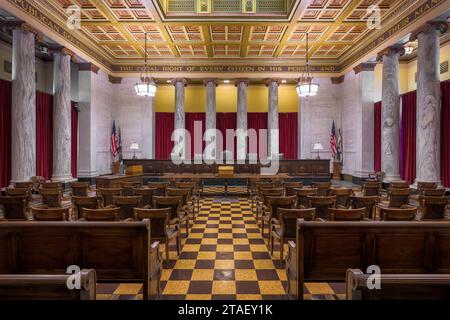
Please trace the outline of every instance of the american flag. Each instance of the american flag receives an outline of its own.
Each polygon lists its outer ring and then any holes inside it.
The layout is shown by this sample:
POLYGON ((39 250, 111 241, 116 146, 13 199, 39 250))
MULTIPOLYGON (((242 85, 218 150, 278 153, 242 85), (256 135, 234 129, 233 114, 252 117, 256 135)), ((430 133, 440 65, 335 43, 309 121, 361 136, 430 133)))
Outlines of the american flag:
POLYGON ((116 130, 115 121, 113 120, 112 132, 111 137, 111 154, 115 160, 119 152, 119 139, 116 130))
POLYGON ((331 151, 333 158, 335 158, 337 153, 337 144, 336 137, 335 124, 333 120, 333 122, 331 132, 330 141, 331 151))

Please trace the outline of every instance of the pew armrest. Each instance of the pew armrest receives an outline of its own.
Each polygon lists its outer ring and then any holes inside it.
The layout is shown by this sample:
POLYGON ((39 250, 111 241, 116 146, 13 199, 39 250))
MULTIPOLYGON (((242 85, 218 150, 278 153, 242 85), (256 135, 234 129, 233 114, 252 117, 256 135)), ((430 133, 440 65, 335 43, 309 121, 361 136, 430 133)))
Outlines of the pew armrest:
POLYGON ((149 277, 148 282, 149 280, 149 299, 154 300, 158 299, 161 293, 160 284, 161 275, 162 271, 162 257, 159 248, 160 244, 157 240, 151 244, 149 256, 149 277))
POLYGON ((288 295, 291 300, 295 300, 298 299, 297 284, 298 280, 297 275, 297 252, 296 243, 292 241, 288 241, 288 254, 286 260, 286 264, 287 284, 288 282, 287 291, 288 295))

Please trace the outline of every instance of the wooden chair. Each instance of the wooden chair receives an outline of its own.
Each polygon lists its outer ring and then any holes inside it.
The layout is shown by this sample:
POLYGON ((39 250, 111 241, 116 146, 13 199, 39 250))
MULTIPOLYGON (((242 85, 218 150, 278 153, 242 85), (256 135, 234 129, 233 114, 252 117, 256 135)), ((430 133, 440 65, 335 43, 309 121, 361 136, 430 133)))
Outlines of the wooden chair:
POLYGON ((419 200, 420 202, 420 206, 422 215, 421 218, 422 220, 433 219, 433 220, 438 219, 444 219, 447 211, 450 208, 449 199, 445 197, 441 197, 421 196, 419 200))
POLYGON ((175 183, 175 187, 177 188, 186 189, 190 189, 191 193, 191 199, 194 211, 194 216, 196 211, 199 212, 200 210, 200 195, 198 185, 198 183, 194 181, 176 181, 175 183))
POLYGON ((88 196, 89 188, 89 182, 71 182, 70 185, 72 192, 72 196, 86 197, 88 196))
POLYGON ((189 221, 188 216, 185 211, 180 210, 182 206, 182 200, 183 202, 182 196, 153 196, 153 208, 171 208, 171 220, 175 219, 179 219, 181 225, 185 224, 186 228, 186 233, 188 236, 189 221))
POLYGON ((3 219, 8 220, 27 220, 29 219, 27 210, 28 196, 8 196, 4 197, 0 197, 0 208, 3 213, 3 219))
MULTIPOLYGON (((278 224, 278 208, 288 208, 293 209, 296 205, 297 198, 295 195, 286 197, 282 196, 271 196, 267 195, 265 197, 268 209, 263 211, 261 217, 261 234, 264 235, 264 228, 266 221, 269 225, 269 234, 271 229, 270 224, 274 223, 278 224)), ((270 239, 270 233, 269 235, 269 241, 270 239)))
POLYGON ((119 221, 120 208, 109 208, 93 209, 83 208, 82 211, 82 218, 77 221, 98 221, 96 222, 105 221, 119 221))
POLYGON ((304 183, 296 181, 291 181, 289 182, 283 182, 283 186, 285 189, 285 195, 288 196, 296 195, 295 188, 302 188, 304 183))
POLYGON ((363 185, 362 190, 363 196, 379 196, 382 188, 382 183, 380 182, 364 182, 363 185))
POLYGON ((367 175, 370 177, 365 181, 372 182, 378 182, 382 183, 383 180, 385 175, 385 172, 381 171, 378 171, 374 173, 367 175))
POLYGON ((419 192, 419 194, 421 190, 425 188, 428 189, 437 189, 439 184, 437 183, 439 182, 417 182, 417 188, 419 192))
MULTIPOLYGON (((166 196, 180 196, 182 197, 182 201, 180 211, 184 213, 188 216, 190 214, 192 214, 194 219, 195 218, 194 207, 192 198, 191 193, 191 189, 175 188, 166 188, 166 196)), ((187 234, 188 236, 188 231, 187 234)))
POLYGON ((97 209, 101 207, 101 198, 97 196, 91 197, 86 197, 72 196, 71 198, 74 209, 74 220, 81 218, 82 209, 86 208, 89 209, 97 209))
POLYGON ((313 182, 311 187, 317 189, 317 196, 329 196, 332 187, 332 183, 330 182, 313 182))
POLYGON ((415 219, 417 215, 417 209, 416 207, 406 206, 403 208, 384 208, 386 207, 379 206, 380 212, 380 216, 382 221, 411 221, 415 219))
POLYGON ((38 221, 68 221, 69 219, 70 213, 70 209, 69 207, 63 208, 58 208, 32 207, 31 210, 33 218, 33 220, 38 221))
POLYGON ((54 187, 56 188, 48 188, 40 189, 39 192, 42 199, 43 204, 49 208, 62 207, 62 202, 63 194, 61 190, 61 189, 54 187))
POLYGON ((176 239, 177 255, 181 254, 180 253, 181 244, 180 223, 178 218, 170 220, 171 212, 171 208, 156 209, 152 209, 134 208, 134 218, 137 220, 150 219, 151 234, 151 238, 152 242, 154 241, 165 242, 166 262, 170 261, 169 260, 169 244, 172 239, 176 239))
POLYGON ((410 187, 410 186, 409 182, 405 181, 392 181, 391 183, 390 181, 389 188, 392 189, 409 189, 410 187))
POLYGON ((312 221, 316 219, 315 215, 316 209, 314 208, 295 209, 283 208, 278 208, 278 224, 275 223, 271 225, 269 243, 271 243, 271 253, 273 256, 274 246, 274 240, 277 240, 280 244, 280 262, 284 261, 283 260, 283 245, 289 241, 295 241, 296 237, 297 219, 302 219, 306 221, 312 221))
POLYGON ((144 208, 151 208, 153 203, 153 196, 155 192, 158 189, 152 188, 135 188, 133 192, 135 196, 141 196, 141 202, 139 206, 139 207, 144 208))
POLYGON ((261 216, 262 216, 265 210, 269 210, 269 204, 267 200, 267 196, 278 197, 279 197, 283 196, 284 192, 284 188, 272 188, 268 189, 262 188, 263 189, 259 189, 258 204, 257 202, 256 209, 256 214, 257 220, 261 214, 261 216))
POLYGON ((365 217, 370 219, 375 220, 376 215, 376 211, 375 210, 376 206, 379 202, 379 197, 377 196, 361 196, 363 197, 356 196, 352 196, 350 199, 350 204, 351 208, 357 209, 360 208, 365 208, 365 217))
POLYGON ((330 221, 372 221, 372 220, 365 217, 365 208, 352 209, 344 208, 331 208, 329 209, 330 213, 330 221))
POLYGON ((388 196, 389 202, 388 206, 391 208, 398 208, 409 204, 411 190, 408 188, 389 188, 388 191, 388 196))
POLYGON ((348 207, 349 205, 349 198, 354 195, 354 192, 352 188, 335 188, 331 189, 330 194, 336 196, 336 206, 341 206, 348 207))
POLYGON ((120 186, 122 190, 122 195, 125 196, 135 196, 134 191, 136 188, 140 188, 142 186, 141 182, 122 182, 121 181, 120 186))
POLYGON ((313 188, 294 188, 295 191, 297 196, 297 205, 298 207, 302 206, 306 208, 308 208, 310 207, 308 197, 311 196, 316 196, 317 194, 317 189, 313 188))
POLYGON ((250 199, 251 203, 252 212, 254 212, 254 210, 257 206, 258 204, 261 200, 261 190, 266 189, 271 189, 276 188, 276 184, 271 182, 264 182, 258 181, 254 183, 254 188, 251 188, 249 194, 250 199))
POLYGON ((419 191, 419 195, 424 196, 442 197, 445 196, 446 190, 445 188, 421 188, 419 191))
POLYGON ((154 193, 154 195, 159 196, 165 196, 165 190, 170 184, 170 182, 166 181, 159 181, 157 182, 148 182, 147 185, 149 188, 156 189, 154 193))
POLYGON ((118 196, 122 195, 122 189, 118 188, 101 188, 97 189, 97 191, 98 196, 100 196, 102 200, 102 206, 105 207, 110 207, 114 205, 113 198, 114 196, 118 196))
POLYGON ((64 186, 62 182, 42 182, 40 185, 40 189, 57 189, 61 191, 62 193, 64 190, 64 186))
POLYGON ((5 191, 7 196, 26 196, 27 198, 27 207, 30 199, 31 201, 31 189, 29 188, 23 188, 9 187, 5 189, 5 191))
POLYGON ((134 217, 134 213, 133 209, 139 206, 140 202, 141 202, 142 198, 141 196, 113 196, 113 200, 114 206, 120 208, 119 217, 120 220, 125 220, 134 217))
POLYGON ((31 181, 27 181, 25 182, 14 182, 13 186, 15 187, 13 188, 26 189, 33 190, 33 182, 31 181))
POLYGON ((329 220, 330 214, 330 213, 329 209, 335 207, 336 200, 336 196, 319 197, 317 196, 309 196, 308 199, 310 204, 309 207, 317 209, 316 210, 316 217, 319 218, 326 220, 329 220))

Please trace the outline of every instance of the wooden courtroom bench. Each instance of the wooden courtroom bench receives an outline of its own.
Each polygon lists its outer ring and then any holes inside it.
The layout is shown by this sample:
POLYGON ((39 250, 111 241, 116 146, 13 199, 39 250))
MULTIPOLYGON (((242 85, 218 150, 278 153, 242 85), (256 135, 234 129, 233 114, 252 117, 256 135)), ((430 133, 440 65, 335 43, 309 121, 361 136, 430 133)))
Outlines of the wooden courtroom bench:
POLYGON ((297 238, 296 243, 290 241, 288 245, 289 252, 286 264, 288 283, 288 294, 293 299, 303 299, 304 282, 345 282, 347 268, 366 270, 368 266, 375 265, 380 266, 382 274, 424 274, 428 273, 443 274, 450 274, 450 223, 434 222, 309 222, 302 220, 297 220, 297 238))
POLYGON ((450 274, 381 274, 380 279, 380 285, 379 289, 370 289, 367 283, 371 283, 370 274, 364 274, 360 269, 348 269, 346 277, 346 299, 349 300, 445 300, 450 299, 450 274))
POLYGON ((0 274, 0 300, 89 300, 96 300, 96 285, 97 279, 95 270, 91 269, 84 269, 80 271, 80 288, 69 289, 67 285, 67 281, 71 275, 69 274, 60 274, 56 275, 48 274, 0 274))
POLYGON ((111 283, 125 283, 134 282, 143 284, 143 299, 157 299, 160 293, 161 259, 158 242, 150 243, 150 220, 144 220, 140 222, 9 222, 0 224, 0 274, 61 274, 66 273, 68 266, 75 265, 82 269, 96 269, 98 282, 111 283))

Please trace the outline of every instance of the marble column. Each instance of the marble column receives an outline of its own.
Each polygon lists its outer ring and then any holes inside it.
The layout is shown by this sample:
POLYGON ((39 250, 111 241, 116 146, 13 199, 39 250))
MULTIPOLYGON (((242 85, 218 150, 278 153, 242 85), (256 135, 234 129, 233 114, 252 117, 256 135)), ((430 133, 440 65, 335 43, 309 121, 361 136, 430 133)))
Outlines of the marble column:
MULTIPOLYGON (((185 129, 185 88, 187 85, 187 81, 183 78, 179 78, 172 81, 175 87, 175 99, 174 122, 174 130, 181 129, 185 129)), ((182 138, 185 142, 184 134, 182 138)))
POLYGON ((399 167, 399 150, 400 106, 400 99, 398 79, 399 71, 399 59, 400 55, 404 54, 404 48, 400 46, 393 46, 386 49, 378 54, 378 60, 382 60, 383 64, 382 83, 382 125, 381 132, 382 136, 381 147, 381 165, 382 169, 385 173, 385 181, 400 180, 399 167))
MULTIPOLYGON (((205 130, 210 130, 208 129, 215 130, 216 128, 216 88, 218 84, 217 79, 207 79, 203 81, 206 88, 206 107, 205 126, 205 130)), ((208 143, 212 143, 216 144, 216 141, 206 143, 205 148, 210 145, 208 143)), ((217 159, 217 149, 215 157, 217 159)), ((215 134, 214 137, 215 140, 215 134)))
POLYGON ((267 126, 268 128, 268 155, 271 159, 275 158, 278 159, 279 155, 279 114, 278 105, 279 107, 278 98, 278 90, 280 82, 278 79, 267 79, 265 84, 269 87, 268 120, 267 126))
POLYGON ((12 63, 12 87, 11 142, 12 182, 25 181, 36 175, 36 87, 35 76, 36 72, 35 67, 35 35, 25 23, 19 28, 13 30, 12 63))
POLYGON ((248 151, 247 142, 247 93, 248 79, 239 79, 236 81, 237 91, 237 118, 236 129, 238 130, 236 134, 236 152, 237 154, 236 159, 240 162, 245 162, 247 155, 247 149, 248 151))
POLYGON ((441 152, 440 144, 441 114, 440 66, 440 33, 448 30, 447 22, 435 22, 427 24, 412 34, 412 40, 418 39, 418 53, 417 64, 418 68, 417 77, 417 99, 416 122, 416 182, 441 182, 441 176, 440 158, 441 152))
POLYGON ((73 53, 65 48, 63 48, 54 53, 54 88, 53 111, 53 171, 52 180, 57 181, 65 182, 73 180, 71 172, 71 75, 70 66, 73 53))

